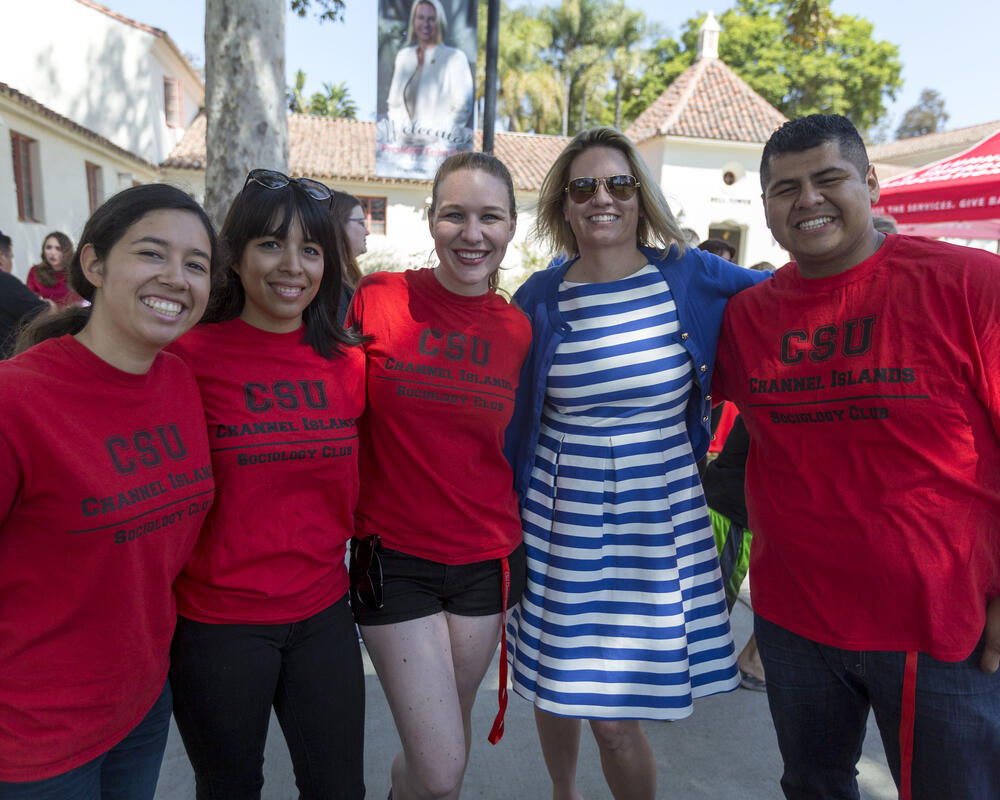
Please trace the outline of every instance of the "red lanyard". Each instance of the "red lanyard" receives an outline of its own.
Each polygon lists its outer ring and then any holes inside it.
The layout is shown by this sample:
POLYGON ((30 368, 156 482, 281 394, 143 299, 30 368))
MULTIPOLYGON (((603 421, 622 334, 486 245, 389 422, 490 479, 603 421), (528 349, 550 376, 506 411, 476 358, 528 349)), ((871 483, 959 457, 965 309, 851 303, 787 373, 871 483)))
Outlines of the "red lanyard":
POLYGON ((503 736, 504 728, 504 717, 508 702, 507 683, 508 666, 507 661, 506 630, 506 613, 510 584, 510 571, 507 557, 503 557, 501 561, 502 571, 502 583, 501 590, 502 602, 500 618, 500 645, 501 649, 499 670, 498 691, 498 701, 499 709, 488 737, 489 743, 496 745, 503 736))

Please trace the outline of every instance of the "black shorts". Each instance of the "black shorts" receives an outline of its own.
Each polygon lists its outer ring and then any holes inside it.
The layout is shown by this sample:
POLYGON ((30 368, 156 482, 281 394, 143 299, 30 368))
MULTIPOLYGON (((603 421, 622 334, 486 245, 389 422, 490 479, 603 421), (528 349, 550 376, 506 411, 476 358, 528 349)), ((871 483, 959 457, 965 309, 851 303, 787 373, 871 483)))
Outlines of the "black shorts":
MULTIPOLYGON (((463 616, 485 616, 500 613, 502 602, 502 575, 501 558, 460 565, 450 565, 425 559, 383 547, 379 552, 383 583, 383 607, 375 610, 358 601, 358 593, 352 590, 352 605, 358 625, 386 625, 425 617, 444 611, 463 616)), ((508 557, 510 580, 507 609, 519 602, 526 583, 526 557, 523 542, 508 557)))

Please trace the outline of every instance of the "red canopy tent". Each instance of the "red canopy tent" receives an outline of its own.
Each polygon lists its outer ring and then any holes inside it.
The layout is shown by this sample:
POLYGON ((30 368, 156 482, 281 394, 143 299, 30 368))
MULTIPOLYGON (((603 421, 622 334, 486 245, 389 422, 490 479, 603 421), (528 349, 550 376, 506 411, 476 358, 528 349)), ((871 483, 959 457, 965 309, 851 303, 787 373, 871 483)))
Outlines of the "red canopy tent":
POLYGON ((966 238, 1000 239, 1000 129, 966 151, 882 183, 879 202, 872 208, 875 214, 890 216, 896 220, 901 232, 921 235, 966 238))

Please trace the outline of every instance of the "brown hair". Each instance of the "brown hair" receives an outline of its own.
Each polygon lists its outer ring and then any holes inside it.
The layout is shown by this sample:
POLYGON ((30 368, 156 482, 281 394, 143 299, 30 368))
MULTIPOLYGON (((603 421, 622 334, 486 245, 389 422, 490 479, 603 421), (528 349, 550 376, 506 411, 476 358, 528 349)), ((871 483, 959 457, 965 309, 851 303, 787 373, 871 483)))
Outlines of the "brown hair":
POLYGON ((350 290, 355 290, 362 277, 362 273, 350 248, 350 241, 347 234, 347 225, 352 211, 357 207, 363 207, 361 202, 354 196, 343 191, 332 190, 331 213, 336 229, 338 247, 341 251, 340 258, 343 270, 344 281, 350 290))
POLYGON ((41 252, 40 262, 33 267, 37 279, 40 284, 50 288, 56 286, 58 281, 58 276, 55 269, 48 263, 45 257, 45 244, 50 238, 56 240, 63 254, 61 265, 61 270, 68 282, 70 263, 73 257, 74 251, 72 242, 66 234, 58 231, 54 231, 47 234, 43 240, 41 252))

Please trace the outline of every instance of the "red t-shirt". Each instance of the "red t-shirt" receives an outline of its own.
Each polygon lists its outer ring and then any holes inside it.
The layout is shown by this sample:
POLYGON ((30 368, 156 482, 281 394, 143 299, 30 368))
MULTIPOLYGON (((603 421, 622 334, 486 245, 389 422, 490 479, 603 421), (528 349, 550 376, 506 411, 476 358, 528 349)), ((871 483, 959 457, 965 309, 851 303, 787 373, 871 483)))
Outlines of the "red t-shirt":
POLYGON ((399 273, 376 273, 361 280, 348 318, 373 339, 366 346, 368 361, 368 408, 362 422, 362 491, 357 514, 357 535, 379 534, 388 548, 445 564, 462 564, 506 556, 520 543, 521 531, 511 469, 502 452, 504 432, 511 416, 519 373, 531 341, 530 325, 524 314, 492 291, 474 298, 455 294, 442 287, 430 268, 399 273))
POLYGON ((161 353, 145 376, 124 373, 107 364, 70 336, 46 341, 0 366, 0 671, 0 781, 28 781, 59 775, 96 757, 119 743, 146 715, 164 688, 176 612, 171 586, 190 553, 213 496, 213 479, 200 400, 192 372, 176 357, 161 353))
POLYGON ((747 505, 754 538, 750 567, 756 613, 801 635, 838 648, 926 652, 948 662, 968 657, 983 631, 987 599, 998 592, 997 563, 1000 558, 1000 258, 987 252, 892 234, 872 257, 840 275, 812 280, 802 278, 794 262, 779 270, 774 278, 734 297, 727 306, 716 364, 715 392, 737 403, 752 437, 747 470, 747 505))
POLYGON ((290 623, 307 618, 329 606, 345 594, 349 585, 345 562, 345 542, 353 535, 353 516, 358 494, 357 420, 364 408, 364 353, 360 347, 346 347, 344 353, 327 360, 302 341, 302 330, 286 334, 267 333, 238 320, 200 325, 170 347, 194 369, 204 404, 217 487, 216 500, 192 555, 176 585, 179 614, 206 623, 290 623))

